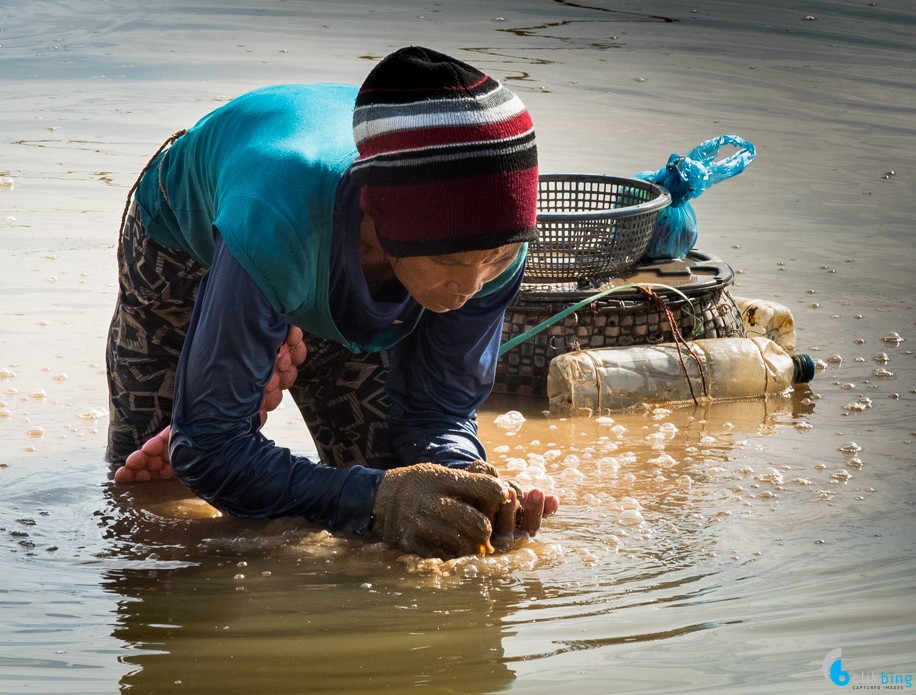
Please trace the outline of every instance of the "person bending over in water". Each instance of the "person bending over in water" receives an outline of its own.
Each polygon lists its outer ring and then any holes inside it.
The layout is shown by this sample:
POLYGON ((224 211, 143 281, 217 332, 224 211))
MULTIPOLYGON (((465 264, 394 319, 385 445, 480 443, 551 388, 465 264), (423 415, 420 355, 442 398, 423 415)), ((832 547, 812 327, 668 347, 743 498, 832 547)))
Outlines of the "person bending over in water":
POLYGON ((488 550, 492 533, 538 532, 542 518, 556 512, 559 499, 538 489, 523 492, 500 480, 477 436, 476 411, 492 389, 505 308, 520 287, 528 242, 536 238, 537 154, 531 117, 516 95, 472 66, 430 49, 409 46, 388 56, 371 71, 361 87, 333 84, 277 85, 244 94, 204 117, 191 129, 170 138, 145 169, 127 200, 118 251, 119 293, 106 347, 111 413, 107 455, 118 483, 175 476, 215 508, 241 517, 264 518, 298 515, 333 530, 378 536, 408 552, 445 558, 488 550), (267 410, 279 404, 280 387, 289 389, 319 450, 318 463, 267 440, 260 430, 267 410))

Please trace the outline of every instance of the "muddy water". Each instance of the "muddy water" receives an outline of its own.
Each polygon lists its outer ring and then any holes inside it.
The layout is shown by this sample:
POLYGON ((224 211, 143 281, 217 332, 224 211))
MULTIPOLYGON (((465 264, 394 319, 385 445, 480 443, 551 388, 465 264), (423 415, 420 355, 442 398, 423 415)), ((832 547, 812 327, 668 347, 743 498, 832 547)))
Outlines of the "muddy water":
MULTIPOLYGON (((908 2, 651 3, 417 3, 150 3, 38 1, 0 7, 0 250, 0 558, 0 693, 213 692, 369 692, 421 686, 432 692, 630 692, 815 693, 833 690, 820 671, 826 653, 838 648, 855 685, 878 684, 916 671, 914 588, 914 341, 911 220, 916 216, 916 79, 913 38, 916 14, 908 2), (722 132, 737 133, 758 145, 758 159, 746 172, 699 198, 700 248, 726 259, 738 273, 735 294, 784 302, 795 313, 800 347, 821 362, 816 381, 785 398, 568 420, 550 417, 539 400, 493 399, 480 415, 481 432, 502 475, 558 492, 563 510, 534 541, 504 555, 442 563, 411 560, 383 547, 330 536, 291 519, 258 524, 216 516, 176 484, 118 489, 108 484, 102 454, 107 416, 102 344, 114 297, 114 240, 124 194, 148 156, 165 137, 245 89, 286 80, 361 80, 378 56, 411 42, 430 44, 474 62, 518 91, 536 118, 543 170, 626 174, 661 166, 669 155, 722 132), (525 417, 517 431, 497 424, 512 409, 525 417)), ((288 406, 272 416, 268 429, 284 444, 308 451, 312 446, 288 406)))

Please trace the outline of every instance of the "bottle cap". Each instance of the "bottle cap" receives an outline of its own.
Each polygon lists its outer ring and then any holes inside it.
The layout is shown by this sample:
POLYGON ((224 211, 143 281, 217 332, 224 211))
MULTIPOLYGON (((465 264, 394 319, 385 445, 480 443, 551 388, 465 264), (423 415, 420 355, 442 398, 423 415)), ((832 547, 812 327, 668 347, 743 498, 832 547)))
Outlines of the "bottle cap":
POLYGON ((798 354, 791 357, 795 366, 795 374, 794 383, 808 383, 814 378, 816 371, 814 360, 807 354, 798 354))

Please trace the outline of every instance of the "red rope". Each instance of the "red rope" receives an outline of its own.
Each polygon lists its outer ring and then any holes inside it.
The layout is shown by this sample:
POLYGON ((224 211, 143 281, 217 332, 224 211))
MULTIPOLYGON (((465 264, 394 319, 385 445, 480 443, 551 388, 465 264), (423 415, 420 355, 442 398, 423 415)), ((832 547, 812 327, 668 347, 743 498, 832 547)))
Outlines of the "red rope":
POLYGON ((710 397, 704 368, 700 359, 690 348, 683 336, 670 309, 664 299, 651 289, 642 285, 635 288, 644 295, 658 309, 665 314, 678 354, 679 360, 690 390, 691 396, 695 404, 699 403, 693 387, 682 351, 682 345, 696 361, 703 389, 703 396, 710 397))

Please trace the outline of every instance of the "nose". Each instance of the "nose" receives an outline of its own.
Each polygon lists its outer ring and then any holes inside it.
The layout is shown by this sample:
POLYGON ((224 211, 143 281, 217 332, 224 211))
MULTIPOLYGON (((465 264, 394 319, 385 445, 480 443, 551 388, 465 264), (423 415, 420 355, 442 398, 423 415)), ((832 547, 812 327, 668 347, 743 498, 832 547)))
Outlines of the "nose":
POLYGON ((451 294, 460 295, 469 297, 475 294, 480 289, 479 282, 469 280, 465 281, 450 280, 445 283, 444 288, 451 294))

